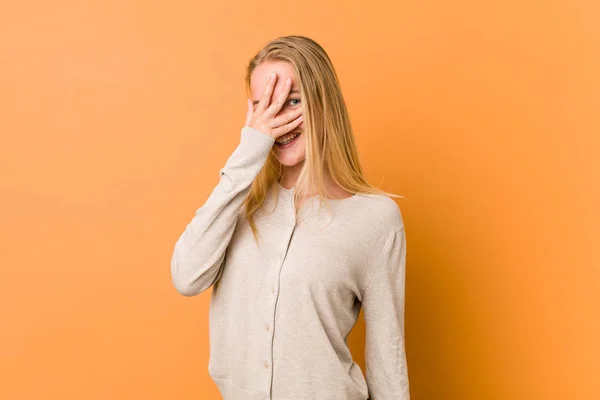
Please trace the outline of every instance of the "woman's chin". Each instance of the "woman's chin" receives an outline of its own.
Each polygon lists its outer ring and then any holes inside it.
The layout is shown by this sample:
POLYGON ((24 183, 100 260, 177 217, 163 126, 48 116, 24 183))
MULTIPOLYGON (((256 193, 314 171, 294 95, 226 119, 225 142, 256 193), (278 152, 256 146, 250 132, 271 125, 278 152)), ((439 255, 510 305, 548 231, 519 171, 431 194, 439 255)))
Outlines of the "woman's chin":
POLYGON ((287 148, 275 148, 275 156, 279 163, 285 167, 292 167, 296 166, 301 163, 305 160, 305 150, 303 141, 300 141, 287 148))
POLYGON ((281 156, 278 156, 277 159, 279 163, 283 166, 288 168, 293 167, 294 167, 300 164, 304 161, 304 157, 291 155, 285 155, 281 156))

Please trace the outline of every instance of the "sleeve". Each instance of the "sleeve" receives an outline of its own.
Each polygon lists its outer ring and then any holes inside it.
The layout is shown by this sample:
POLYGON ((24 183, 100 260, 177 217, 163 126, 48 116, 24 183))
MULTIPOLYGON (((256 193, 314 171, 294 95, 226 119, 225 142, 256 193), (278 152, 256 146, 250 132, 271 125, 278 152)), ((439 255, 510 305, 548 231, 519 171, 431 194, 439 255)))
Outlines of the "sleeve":
POLYGON ((363 294, 362 299, 366 330, 365 356, 366 368, 366 377, 370 400, 406 400, 410 399, 404 336, 405 271, 406 261, 406 241, 403 226, 387 241, 370 279, 366 284, 363 294))
POLYGON ((226 250, 233 234, 242 205, 252 183, 262 168, 274 143, 274 139, 258 130, 245 126, 241 132, 241 141, 220 171, 220 180, 204 204, 196 211, 195 215, 179 238, 175 245, 171 260, 171 275, 173 284, 178 292, 185 296, 194 296, 211 287, 220 277, 226 250))

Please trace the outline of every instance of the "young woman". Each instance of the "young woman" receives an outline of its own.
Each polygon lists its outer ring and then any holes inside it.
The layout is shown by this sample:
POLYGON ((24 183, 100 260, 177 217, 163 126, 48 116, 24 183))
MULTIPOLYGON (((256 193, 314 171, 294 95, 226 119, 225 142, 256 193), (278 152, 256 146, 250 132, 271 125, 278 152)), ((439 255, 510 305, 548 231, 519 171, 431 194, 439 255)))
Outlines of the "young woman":
POLYGON ((333 66, 324 49, 311 39, 300 36, 287 36, 271 41, 251 60, 247 69, 246 82, 249 95, 248 113, 239 144, 220 171, 220 180, 204 204, 198 210, 175 245, 171 266, 173 284, 182 295, 197 295, 212 286, 209 323, 210 343, 209 372, 225 400, 367 400, 410 399, 404 341, 404 309, 406 242, 403 221, 397 204, 384 192, 370 185, 363 176, 347 111, 333 66), (357 320, 361 306, 364 310, 366 330, 366 378, 352 358, 346 339, 357 320))

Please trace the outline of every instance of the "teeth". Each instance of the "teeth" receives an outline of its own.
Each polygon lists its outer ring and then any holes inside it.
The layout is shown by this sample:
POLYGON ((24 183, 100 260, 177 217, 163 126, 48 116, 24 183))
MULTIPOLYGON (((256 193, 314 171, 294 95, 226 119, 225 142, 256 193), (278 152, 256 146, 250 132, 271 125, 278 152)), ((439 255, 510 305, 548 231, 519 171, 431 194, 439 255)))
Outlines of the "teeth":
POLYGON ((301 134, 299 133, 291 133, 293 134, 288 134, 282 137, 277 139, 277 143, 282 144, 286 144, 290 142, 298 136, 301 134))
POLYGON ((277 142, 283 144, 288 142, 300 134, 298 133, 291 133, 277 139, 277 142))

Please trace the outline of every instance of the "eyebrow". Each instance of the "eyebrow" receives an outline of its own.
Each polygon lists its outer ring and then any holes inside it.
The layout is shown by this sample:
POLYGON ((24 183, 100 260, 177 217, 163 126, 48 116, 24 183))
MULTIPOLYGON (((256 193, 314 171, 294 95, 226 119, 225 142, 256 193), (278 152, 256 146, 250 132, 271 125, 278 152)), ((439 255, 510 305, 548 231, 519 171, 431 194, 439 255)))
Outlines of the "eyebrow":
MULTIPOLYGON (((301 92, 300 91, 299 89, 292 89, 289 94, 289 95, 293 94, 297 94, 301 92)), ((254 100, 253 103, 253 105, 255 105, 259 103, 259 100, 254 100)))

